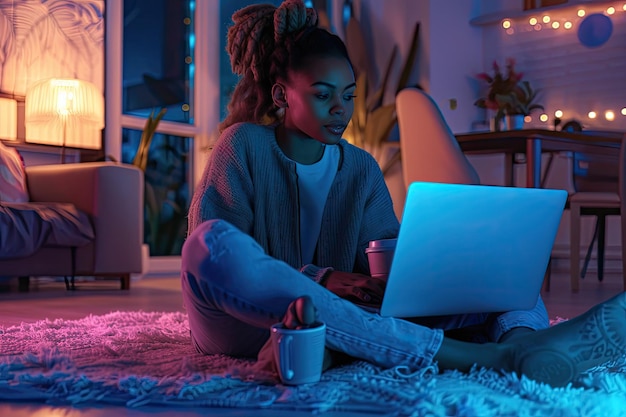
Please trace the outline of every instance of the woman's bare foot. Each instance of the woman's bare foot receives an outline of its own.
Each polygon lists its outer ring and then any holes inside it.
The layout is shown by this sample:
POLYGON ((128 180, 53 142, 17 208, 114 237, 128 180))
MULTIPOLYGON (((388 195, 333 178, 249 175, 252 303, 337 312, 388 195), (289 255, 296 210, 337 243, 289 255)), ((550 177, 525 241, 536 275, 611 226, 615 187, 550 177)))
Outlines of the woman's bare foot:
POLYGON ((534 380, 547 383, 553 386, 564 386, 571 382, 581 373, 596 366, 618 358, 626 353, 626 293, 622 293, 609 300, 592 308, 582 315, 547 329, 528 334, 502 344, 512 347, 513 361, 512 366, 514 370, 534 380))

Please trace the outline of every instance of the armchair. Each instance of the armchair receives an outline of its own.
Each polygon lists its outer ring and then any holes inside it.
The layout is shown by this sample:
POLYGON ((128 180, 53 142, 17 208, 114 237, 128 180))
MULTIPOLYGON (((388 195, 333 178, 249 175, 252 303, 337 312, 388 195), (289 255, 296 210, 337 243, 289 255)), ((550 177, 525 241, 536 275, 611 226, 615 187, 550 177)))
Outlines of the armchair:
POLYGON ((140 273, 142 268, 143 216, 143 172, 135 166, 110 162, 83 163, 26 167, 26 175, 30 202, 70 203, 90 218, 94 232, 94 239, 86 245, 77 247, 43 246, 30 256, 0 260, 0 274, 6 276, 16 276, 26 280, 26 288, 29 276, 99 276, 120 278, 121 289, 130 289, 130 273, 140 273))

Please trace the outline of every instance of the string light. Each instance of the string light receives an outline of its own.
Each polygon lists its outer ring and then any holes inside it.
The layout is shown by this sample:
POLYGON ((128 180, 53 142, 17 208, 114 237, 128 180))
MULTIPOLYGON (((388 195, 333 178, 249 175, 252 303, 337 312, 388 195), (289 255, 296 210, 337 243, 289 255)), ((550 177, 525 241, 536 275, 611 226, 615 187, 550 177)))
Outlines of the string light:
MULTIPOLYGON (((606 110, 604 113, 604 118, 608 121, 614 121, 618 114, 613 110, 606 110)), ((556 109, 553 114, 555 119, 562 119, 564 115, 564 111, 560 109, 556 109)), ((542 122, 547 122, 550 118, 547 113, 543 113, 537 118, 542 122)), ((591 119, 595 119, 598 117, 598 113, 592 110, 587 113, 587 117, 591 119)), ((524 123, 529 123, 533 121, 533 117, 527 114, 524 118, 524 123)), ((626 107, 622 107, 619 112, 622 116, 626 116, 626 107)))
MULTIPOLYGON (((617 118, 617 113, 613 110, 606 110, 604 113, 604 118, 608 121, 613 121, 617 118)), ((564 111, 560 109, 554 110, 554 119, 562 119, 564 115, 564 111)), ((550 118, 547 113, 543 113, 537 118, 542 122, 547 122, 550 118)), ((598 113, 592 110, 587 113, 587 117, 590 119, 595 119, 598 117, 598 113)), ((533 117, 529 115, 524 116, 524 123, 529 123, 533 121, 533 117)), ((622 107, 619 112, 622 116, 626 116, 626 107, 622 107)))
MULTIPOLYGON (((513 18, 506 18, 501 21, 501 28, 509 35, 531 31, 539 31, 548 26, 554 30, 561 29, 569 30, 574 28, 577 21, 588 15, 593 10, 587 10, 579 8, 569 12, 569 16, 562 14, 544 14, 540 16, 530 16, 527 21, 528 26, 522 28, 516 26, 517 19, 513 18), (576 15, 572 16, 573 12, 576 15)), ((621 7, 617 6, 611 6, 598 12, 608 15, 614 15, 618 9, 626 11, 626 2, 624 2, 621 7)))
MULTIPOLYGON (((531 31, 539 31, 548 25, 555 30, 559 29, 570 30, 574 28, 578 21, 590 13, 602 13, 602 10, 596 11, 590 10, 588 11, 583 8, 575 9, 576 16, 572 16, 573 12, 571 8, 568 16, 558 14, 553 16, 546 14, 539 16, 532 16, 528 18, 527 23, 530 26, 521 26, 517 19, 506 18, 501 21, 501 26, 505 32, 509 35, 531 31)), ((626 117, 626 107, 622 107, 619 111, 609 110, 599 113, 608 121, 614 121, 619 113, 626 117)), ((550 118, 546 112, 537 116, 533 117, 527 114, 524 118, 524 122, 529 123, 537 119, 544 123, 548 122, 550 118)), ((625 0, 619 8, 619 5, 608 7, 604 10, 604 14, 611 15, 616 14, 618 10, 626 12, 626 2, 625 0)), ((554 120, 559 120, 563 118, 564 114, 562 110, 558 109, 554 111, 554 120)), ((588 119, 596 119, 600 117, 596 111, 590 110, 587 114, 588 119)))

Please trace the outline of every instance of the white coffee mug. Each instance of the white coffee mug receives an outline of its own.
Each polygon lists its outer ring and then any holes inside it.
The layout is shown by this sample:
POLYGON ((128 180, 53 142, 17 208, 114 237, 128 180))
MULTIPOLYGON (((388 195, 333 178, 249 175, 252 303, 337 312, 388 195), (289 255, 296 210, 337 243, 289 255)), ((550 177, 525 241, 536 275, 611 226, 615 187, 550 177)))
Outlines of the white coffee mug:
POLYGON ((281 323, 274 324, 271 328, 272 347, 280 378, 284 384, 295 385, 318 382, 321 377, 323 364, 326 327, 325 323, 318 322, 310 327, 301 329, 288 329, 281 323))

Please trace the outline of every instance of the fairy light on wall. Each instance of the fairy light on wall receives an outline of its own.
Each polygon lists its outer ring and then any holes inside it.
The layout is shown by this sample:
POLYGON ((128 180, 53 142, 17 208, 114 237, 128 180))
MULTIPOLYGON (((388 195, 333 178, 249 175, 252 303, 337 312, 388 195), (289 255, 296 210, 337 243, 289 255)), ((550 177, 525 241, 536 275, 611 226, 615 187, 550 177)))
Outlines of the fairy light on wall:
MULTIPOLYGON (((605 119, 608 121, 615 121, 618 115, 614 110, 606 110, 603 114, 605 119)), ((560 109, 556 109, 553 113, 555 120, 563 119, 565 115, 564 111, 560 109)), ((550 117, 547 113, 543 113, 539 115, 538 120, 544 123, 549 121, 550 117)), ((598 112, 592 110, 587 113, 587 117, 590 119, 598 119, 598 112)), ((530 123, 533 121, 533 117, 527 114, 524 118, 524 123, 530 123)), ((622 116, 626 116, 626 107, 622 107, 619 112, 622 116)))
MULTIPOLYGON (((558 44, 574 45, 578 44, 590 48, 595 48, 608 40, 599 40, 601 34, 596 34, 596 25, 592 25, 595 44, 590 40, 590 21, 612 24, 614 30, 623 29, 622 25, 626 16, 626 0, 603 1, 604 5, 598 4, 591 0, 573 0, 571 4, 579 1, 585 5, 564 5, 542 11, 540 7, 529 9, 515 15, 503 16, 499 20, 486 23, 493 24, 492 28, 503 35, 502 41, 504 45, 522 54, 531 53, 528 44, 532 42, 544 40, 558 44)), ((626 120, 626 103, 617 90, 607 95, 592 106, 590 102, 600 98, 594 93, 582 92, 595 98, 586 105, 579 101, 570 108, 560 107, 566 102, 567 93, 558 92, 549 100, 543 113, 538 112, 524 117, 524 123, 546 126, 554 121, 554 129, 558 126, 557 121, 577 120, 584 121, 587 125, 597 127, 617 126, 621 129, 626 120)), ((550 90, 561 81, 553 76, 547 76, 542 87, 546 91, 550 90)), ((529 74, 544 67, 545 60, 534 62, 532 58, 530 64, 529 74)), ((565 61, 574 63, 582 59, 566 57, 565 61)), ((620 60, 616 65, 623 68, 624 61, 620 60)), ((538 54, 542 56, 550 53, 542 50, 538 54)), ((572 74, 576 80, 577 74, 572 74)), ((597 49, 598 53, 604 52, 597 49)))
POLYGON ((612 6, 602 9, 594 10, 589 8, 593 6, 589 6, 579 8, 574 11, 556 11, 540 15, 530 16, 524 19, 525 23, 521 23, 517 18, 504 18, 500 23, 502 29, 509 35, 531 31, 541 31, 542 29, 565 30, 570 30, 576 27, 577 23, 590 13, 602 13, 608 16, 616 14, 618 9, 626 11, 626 3, 620 3, 616 7, 612 6))
MULTIPOLYGON (((614 110, 606 110, 604 113, 604 118, 608 121, 615 121, 617 114, 614 110)), ((562 109, 556 109, 553 113, 555 119, 561 119, 564 117, 565 113, 562 109)), ((587 113, 587 117, 590 119, 598 119, 598 112, 592 110, 587 113)), ((542 122, 547 122, 550 118, 549 114, 543 113, 537 118, 542 122)), ((524 116, 524 122, 529 123, 533 121, 533 117, 529 115, 524 116)), ((619 112, 622 116, 626 116, 626 107, 622 107, 619 112)))

